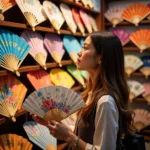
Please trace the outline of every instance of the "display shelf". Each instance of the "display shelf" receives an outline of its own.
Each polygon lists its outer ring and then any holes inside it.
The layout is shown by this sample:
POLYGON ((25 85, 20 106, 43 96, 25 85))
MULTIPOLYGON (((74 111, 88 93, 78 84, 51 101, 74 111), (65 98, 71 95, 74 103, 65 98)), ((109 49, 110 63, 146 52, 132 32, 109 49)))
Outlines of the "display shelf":
MULTIPOLYGON (((22 23, 19 23, 7 21, 0 21, 0 26, 9 27, 16 28, 27 29, 31 29, 31 27, 26 24, 22 23)), ((53 28, 40 26, 36 26, 35 29, 37 31, 41 31, 45 32, 56 33, 56 32, 53 28)), ((62 30, 64 29, 60 30, 60 34, 64 34, 78 36, 84 36, 79 32, 75 32, 77 33, 72 34, 72 32, 68 30, 62 30)))
POLYGON ((15 116, 16 118, 23 115, 27 113, 27 111, 25 110, 21 110, 17 111, 15 116))
POLYGON ((97 14, 99 14, 99 12, 92 9, 87 6, 85 6, 80 2, 76 2, 73 0, 51 0, 54 1, 58 1, 69 5, 72 6, 80 8, 92 13, 97 14))
MULTIPOLYGON (((137 27, 135 25, 129 22, 125 21, 124 21, 120 23, 115 27, 127 25, 126 26, 128 25, 129 26, 133 26, 137 27)), ((149 25, 150 24, 150 20, 144 20, 140 22, 139 25, 139 26, 142 25, 149 25)), ((112 26, 113 25, 109 22, 105 22, 105 26, 108 27, 112 26)))
POLYGON ((132 101, 141 102, 148 102, 143 98, 136 98, 132 101))
POLYGON ((0 118, 0 125, 4 123, 5 123, 6 119, 4 118, 0 118))
MULTIPOLYGON (((140 72, 134 72, 130 75, 131 76, 127 78, 134 77, 145 77, 145 75, 144 75, 140 72)), ((148 78, 149 78, 149 77, 148 76, 148 78)))
MULTIPOLYGON (((32 65, 30 66, 24 66, 20 67, 18 71, 21 72, 19 73, 26 72, 33 71, 41 69, 41 66, 39 65, 32 65)), ((59 64, 55 62, 49 62, 51 63, 46 63, 46 67, 49 68, 59 67, 59 64)), ((69 64, 73 64, 72 60, 62 60, 62 66, 69 65, 69 64)), ((5 70, 0 70, 0 76, 8 75, 10 72, 11 71, 5 70)))
POLYGON ((83 90, 83 86, 79 85, 74 87, 73 86, 72 90, 77 91, 83 90))
MULTIPOLYGON (((130 47, 123 47, 123 50, 126 51, 136 51, 140 52, 140 49, 138 47, 134 46, 130 47)), ((147 49, 143 51, 144 54, 144 51, 150 51, 150 48, 147 49)))

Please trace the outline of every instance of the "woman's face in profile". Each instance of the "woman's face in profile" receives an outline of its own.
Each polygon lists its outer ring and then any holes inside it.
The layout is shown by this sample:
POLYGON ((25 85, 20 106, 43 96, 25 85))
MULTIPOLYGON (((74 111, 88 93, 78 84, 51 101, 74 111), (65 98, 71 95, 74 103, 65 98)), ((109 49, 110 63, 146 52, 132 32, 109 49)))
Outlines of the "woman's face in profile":
POLYGON ((96 54, 96 52, 95 48, 93 44, 90 36, 88 36, 85 40, 83 46, 81 50, 78 54, 78 58, 76 64, 77 68, 81 70, 84 70, 89 71, 95 69, 96 65, 97 67, 98 62, 96 54))

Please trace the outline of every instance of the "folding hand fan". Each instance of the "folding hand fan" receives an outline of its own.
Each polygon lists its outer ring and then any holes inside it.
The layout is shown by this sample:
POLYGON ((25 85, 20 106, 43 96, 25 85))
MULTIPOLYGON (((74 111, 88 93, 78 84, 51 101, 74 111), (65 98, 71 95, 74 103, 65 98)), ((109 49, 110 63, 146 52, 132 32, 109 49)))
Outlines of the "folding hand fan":
POLYGON ((92 28, 94 29, 92 30, 96 32, 97 30, 98 32, 98 28, 95 20, 93 16, 89 14, 88 15, 92 28))
POLYGON ((87 71, 83 70, 80 71, 82 76, 87 80, 89 76, 87 71))
POLYGON ((25 17, 31 27, 32 27, 33 31, 35 31, 35 26, 45 21, 46 19, 46 15, 45 15, 43 10, 42 5, 41 5, 39 0, 16 0, 17 4, 25 17))
POLYGON ((82 0, 80 1, 84 4, 83 5, 87 6, 87 1, 86 0, 82 0))
POLYGON ((130 91, 129 99, 131 103, 132 101, 132 100, 140 95, 144 92, 144 88, 142 84, 140 82, 132 80, 133 81, 128 81, 128 84, 130 91))
POLYGON ((72 33, 76 33, 77 27, 75 23, 73 18, 71 9, 65 4, 61 3, 60 6, 60 8, 65 19, 67 24, 70 29, 72 33))
POLYGON ((79 12, 79 13, 84 24, 89 33, 93 32, 92 31, 92 27, 88 16, 86 12, 80 9, 79 12))
POLYGON ((132 23, 136 25, 134 26, 138 26, 138 25, 146 16, 150 14, 150 9, 148 8, 149 7, 143 4, 134 4, 126 8, 122 14, 122 18, 125 20, 127 20, 127 21, 132 23))
POLYGON ((72 90, 64 87, 58 86, 47 86, 49 87, 42 88, 36 91, 35 91, 29 95, 23 104, 23 108, 28 111, 42 118, 47 121, 53 120, 60 121, 66 118, 78 110, 82 108, 85 104, 85 103, 82 98, 82 97, 72 90))
POLYGON ((85 88, 86 86, 84 80, 84 79, 81 74, 80 70, 77 69, 75 65, 67 65, 67 71, 71 74, 72 74, 75 79, 85 88))
POLYGON ((30 46, 21 38, 17 35, 12 32, 0 28, 0 66, 9 70, 16 73, 19 77, 20 76, 20 72, 19 74, 18 70, 22 62, 27 55, 30 49, 30 46))
POLYGON ((27 30, 26 30, 22 32, 21 37, 23 37, 28 44, 29 44, 31 48, 29 52, 30 54, 40 65, 42 67, 46 70, 46 66, 47 52, 45 48, 44 47, 44 43, 43 41, 44 39, 40 33, 27 30))
POLYGON ((64 46, 71 58, 74 62, 75 64, 77 60, 77 56, 78 58, 77 53, 81 51, 82 48, 80 44, 76 38, 74 36, 70 35, 65 35, 64 34, 63 39, 64 46))
POLYGON ((86 38, 82 37, 80 39, 81 48, 83 46, 85 39, 86 38))
MULTIPOLYGON (((150 15, 148 15, 147 19, 149 19, 150 21, 150 15)), ((150 3, 146 5, 149 7, 150 10, 150 3)))
POLYGON ((90 8, 93 8, 94 6, 93 2, 91 1, 93 0, 85 0, 87 4, 90 8))
POLYGON ((33 146, 29 141, 21 136, 14 134, 2 134, 4 135, 0 135, 0 150, 31 150, 33 146))
POLYGON ((3 13, 4 12, 11 8, 12 7, 16 4, 16 1, 14 0, 0 0, 0 11, 1 9, 3 13))
POLYGON ((110 21, 111 24, 112 22, 113 27, 117 27, 115 26, 123 21, 122 17, 121 17, 124 10, 124 8, 120 7, 113 7, 108 10, 107 11, 104 15, 108 21, 110 21))
POLYGON ((60 31, 59 31, 64 22, 64 20, 63 16, 60 11, 58 7, 53 3, 49 1, 44 1, 43 3, 43 7, 45 12, 51 23, 55 29, 58 33, 59 35, 60 33, 60 31))
POLYGON ((150 82, 146 83, 143 84, 144 88, 144 92, 142 96, 147 100, 148 104, 150 104, 150 82))
POLYGON ((0 114, 5 116, 8 117, 12 118, 13 121, 17 120, 14 117, 15 114, 18 108, 20 111, 21 106, 27 91, 27 88, 18 80, 14 77, 10 75, 6 76, 2 76, 0 80, 0 114))
POLYGON ((51 69, 50 74, 51 81, 57 86, 63 86, 69 88, 71 88, 75 83, 75 82, 71 76, 65 71, 61 69, 57 68, 53 69, 51 69))
POLYGON ((115 34, 120 40, 122 44, 122 46, 126 45, 130 40, 130 33, 127 31, 123 29, 115 29, 111 32, 113 32, 113 34, 115 34))
POLYGON ((150 30, 146 29, 141 29, 131 34, 130 39, 140 50, 140 52, 142 52, 146 49, 150 47, 150 35, 149 37, 150 33, 150 30))
POLYGON ((143 65, 143 63, 141 59, 134 55, 125 55, 125 71, 129 77, 134 71, 135 71, 143 65))
POLYGON ((100 12, 101 5, 101 1, 99 0, 92 0, 94 7, 93 9, 98 12, 100 12))
POLYGON ((63 56, 65 52, 65 50, 63 48, 63 43, 61 39, 57 34, 52 33, 48 33, 45 35, 44 42, 44 43, 47 49, 53 58, 59 65, 60 67, 62 66, 61 61, 63 56))
POLYGON ((83 36, 85 35, 85 30, 84 25, 79 14, 79 13, 78 9, 74 8, 72 8, 72 13, 74 20, 76 23, 79 29, 83 36))
POLYGON ((51 134, 50 136, 50 132, 49 129, 45 126, 39 124, 33 121, 27 121, 29 122, 25 122, 23 126, 24 129, 27 134, 29 139, 38 146, 42 149, 45 150, 57 150, 57 142, 56 138, 54 138, 51 134))
POLYGON ((136 109, 134 110, 135 116, 133 120, 134 124, 133 124, 138 132, 139 132, 143 129, 149 126, 150 124, 150 112, 147 111, 143 109, 136 109))
POLYGON ((3 21, 4 19, 4 15, 2 14, 2 10, 0 8, 0 21, 3 21))
POLYGON ((142 60, 144 64, 142 68, 139 70, 143 73, 141 74, 144 74, 146 78, 147 79, 150 74, 150 55, 146 55, 148 56, 144 56, 140 59, 142 60))
POLYGON ((51 85, 53 85, 50 79, 50 77, 49 73, 45 72, 47 71, 41 70, 37 70, 39 71, 32 71, 27 73, 27 77, 35 89, 37 90, 44 87, 51 85))

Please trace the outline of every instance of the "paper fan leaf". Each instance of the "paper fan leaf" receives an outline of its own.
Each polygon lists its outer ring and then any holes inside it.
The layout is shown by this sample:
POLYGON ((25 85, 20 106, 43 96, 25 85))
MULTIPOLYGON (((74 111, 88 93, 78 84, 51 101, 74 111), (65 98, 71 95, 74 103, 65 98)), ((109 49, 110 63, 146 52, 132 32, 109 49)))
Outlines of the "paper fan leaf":
POLYGON ((135 109, 134 112, 135 115, 133 119, 133 124, 138 132, 139 132, 143 129, 149 126, 150 124, 150 112, 147 111, 143 109, 135 109))
MULTIPOLYGON (((150 3, 147 4, 147 5, 149 8, 150 10, 150 3)), ((148 15, 147 19, 150 20, 150 15, 148 15)))
POLYGON ((85 103, 82 98, 82 97, 72 90, 64 87, 58 86, 47 86, 49 87, 42 88, 30 94, 25 101, 23 105, 23 108, 28 111, 32 113, 37 115, 47 121, 53 120, 60 121, 66 118, 78 110, 82 108, 85 104, 85 103))
POLYGON ((85 35, 85 28, 81 18, 79 14, 79 10, 75 8, 72 8, 72 13, 74 20, 78 27, 80 31, 83 36, 85 35))
POLYGON ((145 75, 146 79, 147 79, 150 74, 150 56, 148 55, 146 56, 141 57, 141 61, 142 60, 144 64, 142 68, 140 70, 143 75, 145 75))
POLYGON ((125 9, 122 15, 122 18, 126 20, 131 23, 135 24, 135 26, 139 26, 138 25, 149 13, 150 15, 150 9, 148 8, 149 7, 143 4, 134 4, 130 6, 125 9))
POLYGON ((57 68, 53 69, 51 69, 50 74, 51 81, 56 85, 59 86, 63 86, 69 88, 71 88, 75 83, 75 82, 71 76, 65 71, 61 69, 57 68))
POLYGON ((87 4, 87 6, 88 6, 92 9, 94 6, 93 0, 85 0, 87 4))
POLYGON ((101 1, 99 0, 92 0, 94 5, 93 11, 94 9, 95 11, 100 12, 101 10, 100 11, 101 7, 101 1))
POLYGON ((81 0, 82 3, 86 6, 87 6, 87 1, 85 0, 81 0))
POLYGON ((0 8, 2 11, 3 12, 7 11, 9 9, 15 5, 16 4, 15 0, 0 0, 0 8))
POLYGON ((29 122, 25 122, 23 126, 24 129, 27 134, 29 139, 38 146, 42 149, 47 149, 47 147, 48 147, 53 150, 57 150, 57 142, 56 138, 55 138, 51 135, 50 134, 49 129, 45 126, 39 124, 33 121, 27 121, 29 122))
POLYGON ((65 19, 68 26, 72 33, 76 33, 77 27, 73 18, 72 12, 68 5, 61 3, 60 6, 60 8, 65 19))
POLYGON ((15 120, 14 116, 19 106, 19 110, 21 106, 25 96, 27 92, 27 88, 17 79, 11 75, 7 75, 9 76, 2 76, 0 82, 0 114, 13 119, 14 122, 15 120))
POLYGON ((134 55, 125 55, 125 70, 128 76, 129 76, 135 71, 140 68, 143 64, 142 60, 136 56, 134 55))
POLYGON ((63 43, 61 39, 57 34, 51 33, 46 33, 44 40, 44 43, 47 49, 51 55, 54 60, 58 63, 60 67, 62 66, 61 61, 63 56, 65 52, 65 50, 63 48, 63 43))
POLYGON ((0 66, 6 69, 16 73, 19 77, 20 75, 20 73, 18 71, 19 68, 23 60, 24 60, 28 53, 30 49, 30 46, 26 43, 24 39, 21 38, 17 35, 12 32, 0 28, 0 66))
POLYGON ((142 84, 141 83, 137 81, 131 80, 132 81, 128 81, 128 84, 130 91, 129 99, 131 103, 132 101, 132 100, 140 95, 144 92, 144 88, 142 84))
POLYGON ((141 29, 131 34, 130 39, 140 50, 140 52, 142 52, 146 49, 150 47, 150 35, 149 37, 150 33, 150 30, 146 29, 141 29))
POLYGON ((92 28, 89 18, 87 14, 84 10, 80 9, 79 12, 79 13, 84 24, 88 32, 91 33, 92 32, 92 28))
POLYGON ((111 32, 113 32, 113 34, 115 34, 120 40, 122 44, 122 46, 126 45, 130 40, 130 33, 127 31, 123 29, 115 29, 111 32))
POLYGON ((115 27, 117 27, 115 26, 123 21, 122 16, 122 14, 124 10, 124 8, 120 7, 113 7, 109 9, 104 13, 105 18, 111 23, 112 23, 112 26, 115 27))
POLYGON ((25 41, 29 44, 31 48, 29 52, 29 53, 40 65, 42 67, 46 70, 46 66, 47 52, 44 46, 44 42, 43 41, 44 39, 40 33, 27 30, 26 30, 22 32, 21 37, 24 38, 25 41))
POLYGON ((22 149, 27 150, 32 150, 33 145, 26 139, 21 136, 14 134, 3 134, 1 135, 0 136, 0 149, 3 150, 17 150, 15 149, 20 150, 24 150, 22 149))
POLYGON ((81 48, 83 46, 85 39, 86 38, 82 37, 80 38, 80 42, 81 48))
POLYGON ((22 12, 29 24, 32 28, 34 31, 35 26, 45 21, 46 19, 46 15, 44 13, 42 5, 41 5, 39 0, 16 0, 16 2, 22 12))
POLYGON ((77 69, 75 65, 67 65, 67 70, 71 75, 72 73, 72 75, 85 89, 86 86, 84 80, 84 79, 81 74, 80 70, 77 69))
POLYGON ((149 105, 150 103, 150 82, 146 83, 143 84, 144 88, 144 92, 142 96, 145 98, 143 99, 146 99, 149 105))
POLYGON ((45 72, 47 71, 41 70, 37 70, 39 71, 32 71, 27 73, 27 77, 35 89, 37 90, 44 87, 51 85, 53 85, 50 79, 50 77, 49 73, 45 72))
POLYGON ((93 29, 93 31, 97 32, 98 30, 98 26, 97 26, 95 18, 90 14, 88 14, 91 25, 93 29))
POLYGON ((62 14, 61 13, 59 9, 55 4, 50 1, 44 1, 43 3, 43 7, 46 14, 51 23, 57 32, 60 33, 60 29, 64 22, 65 21, 62 14))
POLYGON ((78 55, 77 57, 77 53, 81 51, 82 48, 80 44, 76 38, 74 36, 70 35, 65 35, 64 34, 63 39, 64 46, 66 50, 70 56, 72 60, 76 63, 77 59, 78 55))

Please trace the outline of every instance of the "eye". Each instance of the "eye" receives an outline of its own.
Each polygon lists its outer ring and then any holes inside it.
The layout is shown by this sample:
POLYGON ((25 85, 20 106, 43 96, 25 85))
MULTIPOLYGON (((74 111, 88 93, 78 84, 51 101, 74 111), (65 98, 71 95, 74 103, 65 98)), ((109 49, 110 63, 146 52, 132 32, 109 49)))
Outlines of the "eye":
POLYGON ((81 47, 86 50, 89 48, 86 46, 81 47))

